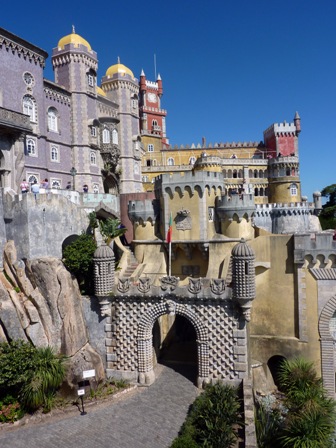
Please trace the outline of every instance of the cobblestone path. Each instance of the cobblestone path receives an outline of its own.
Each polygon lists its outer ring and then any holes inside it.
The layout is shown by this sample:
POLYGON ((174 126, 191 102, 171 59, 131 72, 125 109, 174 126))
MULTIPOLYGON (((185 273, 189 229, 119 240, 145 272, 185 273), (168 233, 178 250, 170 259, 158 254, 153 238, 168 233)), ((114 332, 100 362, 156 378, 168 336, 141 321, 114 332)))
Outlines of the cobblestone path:
POLYGON ((176 436, 185 418, 189 406, 197 396, 198 391, 191 381, 171 368, 159 365, 160 374, 154 384, 148 388, 140 388, 119 400, 94 408, 87 408, 87 415, 71 414, 60 420, 26 426, 0 433, 0 448, 19 448, 163 448, 169 447, 172 441, 176 436))

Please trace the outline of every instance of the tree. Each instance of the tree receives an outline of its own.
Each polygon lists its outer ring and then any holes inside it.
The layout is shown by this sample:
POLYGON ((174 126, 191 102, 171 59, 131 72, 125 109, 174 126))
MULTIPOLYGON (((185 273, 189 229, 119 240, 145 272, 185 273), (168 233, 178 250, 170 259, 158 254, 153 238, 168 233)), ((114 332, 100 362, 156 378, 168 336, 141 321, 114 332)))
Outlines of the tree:
POLYGON ((96 249, 96 244, 92 235, 88 235, 83 233, 72 243, 67 246, 63 250, 63 261, 65 265, 69 270, 77 279, 84 292, 90 293, 93 281, 93 256, 96 249))
POLYGON ((104 237, 107 244, 108 244, 115 238, 123 236, 127 230, 123 225, 122 225, 120 220, 116 218, 108 218, 105 220, 101 220, 99 221, 100 231, 103 236, 104 237))
POLYGON ((327 198, 327 202, 323 207, 322 211, 319 216, 322 228, 324 229, 336 229, 336 184, 332 184, 322 189, 321 194, 322 196, 327 198))

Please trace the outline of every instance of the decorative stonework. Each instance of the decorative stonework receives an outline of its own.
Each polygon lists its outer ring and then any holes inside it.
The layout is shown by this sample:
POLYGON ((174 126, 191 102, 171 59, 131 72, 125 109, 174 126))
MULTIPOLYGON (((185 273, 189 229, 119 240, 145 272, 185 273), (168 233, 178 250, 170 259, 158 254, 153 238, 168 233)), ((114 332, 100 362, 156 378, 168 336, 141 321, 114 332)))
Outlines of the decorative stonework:
POLYGON ((186 209, 182 209, 182 210, 177 211, 177 215, 175 220, 176 224, 176 229, 179 230, 191 230, 192 226, 192 220, 190 215, 190 211, 186 209))

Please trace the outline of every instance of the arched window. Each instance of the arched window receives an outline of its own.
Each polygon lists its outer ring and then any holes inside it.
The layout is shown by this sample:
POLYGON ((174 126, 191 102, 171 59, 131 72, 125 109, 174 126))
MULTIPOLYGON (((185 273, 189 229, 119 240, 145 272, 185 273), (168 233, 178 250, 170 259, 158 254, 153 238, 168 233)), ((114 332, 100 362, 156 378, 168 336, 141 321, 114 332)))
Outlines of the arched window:
POLYGON ((89 87, 94 87, 96 83, 96 73, 91 68, 87 74, 87 82, 89 87))
POLYGON ((28 183, 31 185, 32 184, 36 181, 38 184, 39 182, 39 180, 38 175, 34 174, 28 174, 27 176, 28 180, 28 183))
POLYGON ((254 178, 258 178, 258 171, 256 170, 254 170, 254 178))
POLYGON ((110 131, 106 128, 104 128, 103 133, 103 143, 105 144, 109 144, 110 142, 110 131))
POLYGON ((93 184, 93 192, 97 194, 98 192, 99 194, 99 188, 98 184, 93 184))
POLYGON ((190 157, 189 160, 189 165, 194 165, 196 161, 196 158, 194 157, 190 157))
POLYGON ((32 156, 36 156, 37 155, 36 146, 36 141, 30 138, 28 139, 27 140, 27 144, 26 142, 27 147, 27 151, 28 155, 32 156))
POLYGON ((158 124, 157 120, 153 119, 155 120, 152 120, 152 124, 153 128, 157 127, 158 125, 158 124))
POLYGON ((259 196, 259 192, 258 188, 255 188, 254 190, 254 194, 255 196, 259 196))
POLYGON ((157 166, 157 161, 158 160, 154 159, 152 161, 152 166, 157 166))
POLYGON ((134 95, 131 100, 131 105, 133 109, 137 109, 138 105, 138 99, 137 95, 134 95))
POLYGON ((57 111, 54 107, 50 107, 48 110, 48 130, 50 131, 57 132, 58 130, 58 120, 57 111))
POLYGON ((52 146, 51 149, 51 160, 55 162, 58 162, 59 160, 59 151, 57 147, 56 146, 52 146))
POLYGON ((58 179, 51 179, 51 188, 56 189, 60 189, 61 187, 61 181, 58 179))
POLYGON ((117 145, 118 143, 118 131, 115 129, 113 129, 112 134, 112 143, 117 145))
POLYGON ((233 178, 237 178, 237 170, 233 170, 233 178))
POLYGON ((170 157, 169 159, 168 157, 167 165, 170 166, 174 166, 174 159, 170 157))
POLYGON ((291 184, 290 187, 290 192, 291 196, 296 196, 298 191, 297 189, 297 185, 295 184, 291 184))
POLYGON ((90 154, 90 164, 92 165, 96 165, 96 153, 93 151, 91 151, 90 154))
POLYGON ((148 152, 154 152, 154 145, 152 144, 148 144, 148 152))
POLYGON ((23 97, 23 113, 27 115, 29 115, 31 123, 32 122, 36 122, 36 107, 34 99, 31 96, 27 95, 23 97))

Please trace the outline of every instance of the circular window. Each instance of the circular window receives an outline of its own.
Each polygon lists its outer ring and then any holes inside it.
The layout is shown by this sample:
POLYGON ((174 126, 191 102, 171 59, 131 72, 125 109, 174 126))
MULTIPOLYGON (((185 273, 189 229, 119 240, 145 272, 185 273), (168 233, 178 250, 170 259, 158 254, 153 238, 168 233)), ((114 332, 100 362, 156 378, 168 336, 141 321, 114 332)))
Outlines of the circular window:
POLYGON ((25 85, 32 86, 34 83, 34 78, 31 73, 27 72, 25 72, 23 76, 24 82, 27 84, 25 85))

